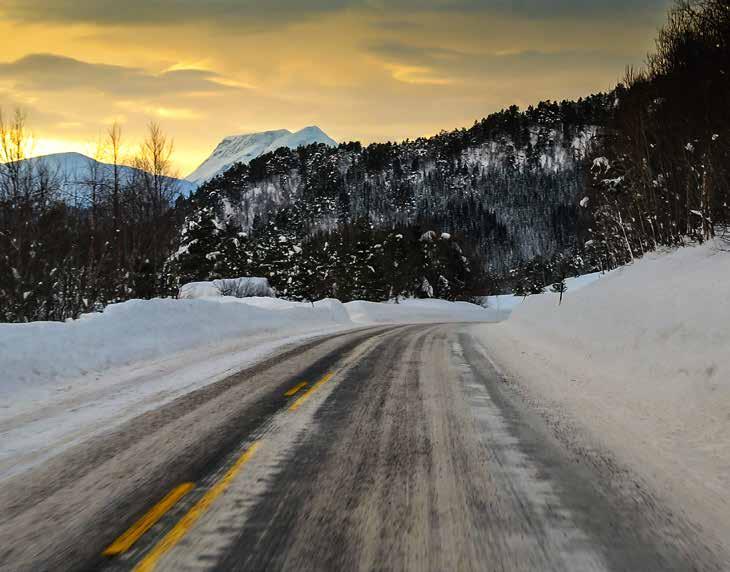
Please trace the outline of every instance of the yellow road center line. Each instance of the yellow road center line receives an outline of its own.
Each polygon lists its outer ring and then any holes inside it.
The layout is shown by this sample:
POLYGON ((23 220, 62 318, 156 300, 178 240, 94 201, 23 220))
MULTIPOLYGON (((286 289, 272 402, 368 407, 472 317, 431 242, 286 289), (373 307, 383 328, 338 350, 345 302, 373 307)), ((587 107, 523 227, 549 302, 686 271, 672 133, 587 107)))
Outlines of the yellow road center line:
POLYGON ((315 391, 321 386, 332 378, 333 374, 329 373, 321 379, 305 392, 290 406, 289 410, 293 412, 297 410, 309 397, 315 391))
POLYGON ((184 496, 194 488, 194 483, 185 483, 176 487, 137 521, 124 533, 113 542, 102 554, 109 557, 118 555, 125 552, 146 532, 163 517, 163 515, 179 501, 184 496))
POLYGON ((259 442, 255 442, 243 453, 235 463, 217 483, 201 498, 137 565, 134 569, 135 572, 152 572, 160 559, 181 540, 215 500, 219 496, 226 490, 234 478, 241 469, 251 458, 259 446, 259 442))
POLYGON ((302 382, 295 386, 289 390, 283 395, 286 397, 291 397, 294 395, 307 385, 307 382, 302 382))

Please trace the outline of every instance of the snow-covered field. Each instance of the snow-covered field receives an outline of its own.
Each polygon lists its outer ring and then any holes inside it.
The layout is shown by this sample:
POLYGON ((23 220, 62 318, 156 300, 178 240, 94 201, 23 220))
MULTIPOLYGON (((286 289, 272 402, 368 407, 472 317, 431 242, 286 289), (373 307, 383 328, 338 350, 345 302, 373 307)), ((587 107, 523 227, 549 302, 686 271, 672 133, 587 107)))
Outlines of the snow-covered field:
POLYGON ((474 305, 433 300, 405 301, 398 305, 355 302, 344 304, 336 300, 324 300, 312 304, 291 302, 273 298, 249 298, 215 297, 206 299, 131 301, 107 307, 103 313, 91 314, 67 323, 0 324, 0 478, 11 475, 79 441, 188 392, 221 379, 260 360, 284 346, 300 343, 320 335, 384 323, 494 321, 497 313, 474 305))
POLYGON ((611 272, 599 281, 568 291, 560 308, 555 294, 533 297, 516 306, 508 322, 481 329, 481 338, 509 379, 514 380, 554 415, 560 415, 567 425, 583 430, 601 446, 616 455, 703 527, 728 549, 730 539, 730 383, 730 253, 720 251, 716 243, 647 256, 634 264, 611 272))

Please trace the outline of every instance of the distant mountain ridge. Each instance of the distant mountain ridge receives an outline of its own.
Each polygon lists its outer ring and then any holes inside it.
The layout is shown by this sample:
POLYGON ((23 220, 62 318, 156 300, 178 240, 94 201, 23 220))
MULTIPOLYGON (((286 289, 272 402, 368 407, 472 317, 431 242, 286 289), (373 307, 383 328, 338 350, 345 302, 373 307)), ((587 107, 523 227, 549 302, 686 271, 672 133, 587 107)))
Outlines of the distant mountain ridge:
POLYGON ((338 144, 317 126, 308 126, 296 132, 283 129, 225 137, 218 145, 210 156, 192 173, 186 177, 187 181, 196 185, 201 185, 216 176, 223 173, 236 163, 248 164, 252 160, 260 156, 283 147, 293 149, 310 144, 319 143, 334 147, 338 144))
MULTIPOLYGON (((31 168, 31 172, 42 172, 58 186, 64 200, 70 203, 84 203, 95 180, 97 185, 112 178, 114 166, 97 160, 77 152, 64 152, 29 158, 24 160, 31 168)), ((198 187, 185 180, 170 177, 169 180, 178 187, 178 194, 187 196, 198 187)), ((137 168, 124 165, 118 165, 120 177, 123 182, 130 181, 141 173, 137 168)))

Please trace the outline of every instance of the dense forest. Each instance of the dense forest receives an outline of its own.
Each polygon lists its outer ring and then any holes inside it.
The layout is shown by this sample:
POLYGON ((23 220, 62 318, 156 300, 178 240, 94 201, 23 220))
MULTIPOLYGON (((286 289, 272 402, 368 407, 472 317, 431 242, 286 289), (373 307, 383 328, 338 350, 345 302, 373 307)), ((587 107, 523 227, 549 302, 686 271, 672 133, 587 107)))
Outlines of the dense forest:
MULTIPOLYGON (((324 298, 387 300, 407 296, 465 299, 508 290, 520 295, 538 293, 573 274, 616 267, 658 247, 707 240, 727 230, 730 157, 730 6, 726 0, 679 0, 672 9, 643 70, 630 69, 615 90, 571 102, 544 102, 522 111, 515 107, 490 115, 473 126, 403 143, 344 143, 335 148, 318 145, 276 151, 236 166, 200 187, 189 199, 180 198, 170 178, 172 145, 155 124, 132 162, 141 174, 129 180, 90 171, 85 201, 71 203, 59 194, 59 183, 41 166, 24 161, 25 122, 22 112, 0 121, 0 321, 63 320, 124 299, 174 295, 182 282, 255 274, 267 277, 280 295, 300 300, 324 298)), ((121 163, 118 128, 109 131, 106 153, 114 166, 121 163)))
POLYGON ((681 0, 671 9, 667 23, 661 31, 644 70, 628 69, 624 82, 616 89, 616 103, 608 126, 591 160, 591 175, 586 185, 586 196, 593 216, 591 245, 607 267, 620 265, 660 246, 677 246, 689 241, 703 241, 727 232, 730 212, 728 207, 730 185, 730 3, 726 0, 681 0))
POLYGON ((332 296, 345 300, 361 298, 383 300, 405 296, 468 297, 487 294, 510 283, 510 270, 537 257, 550 258, 578 250, 579 196, 588 172, 584 168, 594 137, 607 122, 613 96, 601 94, 574 102, 543 102, 522 112, 515 107, 489 116, 472 127, 401 143, 372 144, 346 143, 334 148, 316 144, 294 150, 283 148, 235 167, 202 186, 190 199, 191 209, 184 224, 181 248, 171 266, 183 282, 237 275, 261 275, 269 277, 274 287, 288 297, 310 299, 332 296))

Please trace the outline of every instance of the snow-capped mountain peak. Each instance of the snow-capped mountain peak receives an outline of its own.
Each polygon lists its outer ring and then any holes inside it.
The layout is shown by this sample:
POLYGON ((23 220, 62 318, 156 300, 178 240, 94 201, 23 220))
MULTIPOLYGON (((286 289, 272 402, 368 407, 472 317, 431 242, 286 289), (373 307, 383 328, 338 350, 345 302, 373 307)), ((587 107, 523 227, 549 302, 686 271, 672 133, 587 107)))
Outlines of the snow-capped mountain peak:
POLYGON ((282 147, 294 148, 315 143, 320 143, 332 146, 338 144, 316 126, 310 126, 293 133, 288 130, 284 129, 230 136, 223 139, 208 158, 192 173, 187 177, 188 181, 200 185, 226 170, 236 163, 247 163, 257 157, 282 147))
MULTIPOLYGON (((113 175, 114 167, 110 164, 102 162, 77 152, 62 152, 24 159, 21 163, 27 165, 31 172, 43 172, 53 186, 57 186, 62 199, 71 202, 87 202, 91 186, 108 184, 113 175)), ((119 164, 119 175, 124 184, 132 181, 142 172, 134 167, 119 164)), ((169 177, 170 183, 175 185, 179 194, 185 196, 189 195, 196 187, 188 181, 169 177)))
POLYGON ((273 151, 281 147, 286 147, 294 149, 300 146, 316 143, 320 143, 332 146, 336 146, 336 142, 332 139, 317 126, 308 126, 294 133, 288 133, 270 144, 267 152, 273 151))

